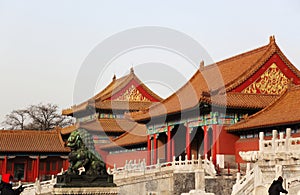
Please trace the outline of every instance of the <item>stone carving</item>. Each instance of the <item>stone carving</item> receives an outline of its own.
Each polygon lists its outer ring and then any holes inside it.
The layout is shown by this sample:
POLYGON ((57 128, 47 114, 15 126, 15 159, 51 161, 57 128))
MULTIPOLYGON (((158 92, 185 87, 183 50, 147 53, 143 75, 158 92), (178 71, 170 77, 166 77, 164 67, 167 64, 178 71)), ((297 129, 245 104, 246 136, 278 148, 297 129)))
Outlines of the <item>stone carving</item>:
POLYGON ((242 91, 245 93, 253 93, 272 94, 281 94, 286 88, 287 90, 289 80, 281 71, 277 66, 274 62, 261 76, 250 85, 242 91))
POLYGON ((240 151, 239 154, 242 158, 244 160, 248 162, 256 162, 258 160, 259 152, 260 151, 249 151, 243 152, 245 151, 240 151))
POLYGON ((67 142, 67 146, 71 148, 71 152, 69 154, 68 159, 70 163, 68 170, 61 175, 57 175, 57 182, 54 187, 55 189, 60 188, 73 188, 77 190, 81 188, 92 187, 113 187, 117 186, 113 182, 113 176, 108 174, 106 171, 106 166, 101 157, 101 156, 94 151, 93 142, 91 141, 90 134, 85 130, 80 128, 71 133, 69 137, 67 142))
POLYGON ((70 165, 66 173, 68 175, 79 175, 79 168, 83 167, 85 171, 85 174, 90 175, 102 175, 107 174, 106 171, 105 164, 102 159, 100 159, 87 148, 83 142, 78 131, 76 130, 71 133, 68 139, 67 146, 71 148, 71 152, 69 154, 69 159, 70 165))

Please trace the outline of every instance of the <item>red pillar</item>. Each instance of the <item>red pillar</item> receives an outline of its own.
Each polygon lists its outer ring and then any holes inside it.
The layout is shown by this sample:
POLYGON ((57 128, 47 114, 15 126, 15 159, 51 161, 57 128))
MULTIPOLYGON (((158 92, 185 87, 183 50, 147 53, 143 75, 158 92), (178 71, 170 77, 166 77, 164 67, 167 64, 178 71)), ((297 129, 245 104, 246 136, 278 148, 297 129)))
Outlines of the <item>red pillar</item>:
POLYGON ((149 134, 147 137, 147 165, 150 165, 151 163, 151 137, 149 134))
POLYGON ((69 166, 69 161, 65 159, 63 160, 64 162, 64 170, 67 170, 69 166))
POLYGON ((175 156, 175 143, 174 139, 171 139, 171 144, 172 142, 171 146, 172 152, 171 156, 172 160, 170 161, 173 161, 173 157, 175 156))
POLYGON ((207 126, 203 126, 204 136, 203 140, 204 150, 204 157, 208 152, 208 139, 207 126))
POLYGON ((154 134, 154 144, 153 142, 154 146, 153 151, 154 149, 153 153, 154 151, 153 160, 153 164, 156 164, 157 162, 157 134, 154 134))
POLYGON ((171 138, 171 126, 168 126, 167 129, 167 162, 171 162, 172 160, 171 141, 172 141, 171 138))
POLYGON ((39 174, 40 164, 40 156, 37 156, 36 165, 36 178, 40 179, 39 178, 39 174))
POLYGON ((8 157, 6 155, 4 158, 4 162, 2 168, 2 174, 5 174, 6 173, 7 165, 7 161, 8 157))
POLYGON ((190 128, 188 127, 188 123, 186 126, 186 154, 189 161, 191 158, 191 154, 190 139, 190 128))
POLYGON ((213 141, 212 156, 214 165, 216 165, 216 161, 217 147, 217 138, 218 130, 218 126, 214 124, 213 126, 212 124, 213 136, 213 141))

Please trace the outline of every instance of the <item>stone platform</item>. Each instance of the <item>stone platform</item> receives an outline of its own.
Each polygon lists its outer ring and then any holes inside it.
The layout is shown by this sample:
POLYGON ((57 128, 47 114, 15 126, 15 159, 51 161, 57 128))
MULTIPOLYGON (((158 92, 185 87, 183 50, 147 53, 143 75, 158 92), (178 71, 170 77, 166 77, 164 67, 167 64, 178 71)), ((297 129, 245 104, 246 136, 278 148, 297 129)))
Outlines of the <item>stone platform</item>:
POLYGON ((57 194, 57 195, 61 194, 83 195, 87 194, 92 195, 115 195, 119 194, 119 189, 113 182, 113 176, 111 175, 99 175, 95 176, 85 175, 60 175, 58 176, 57 177, 57 182, 54 186, 53 193, 51 194, 57 194))
POLYGON ((59 195, 67 194, 78 195, 114 195, 118 195, 119 193, 119 188, 117 187, 65 187, 63 188, 54 188, 52 194, 59 195))
POLYGON ((113 176, 111 175, 99 175, 95 176, 85 175, 60 175, 58 176, 57 177, 57 182, 54 186, 54 188, 64 188, 75 187, 73 188, 79 187, 77 188, 86 187, 116 187, 116 184, 113 183, 113 176))

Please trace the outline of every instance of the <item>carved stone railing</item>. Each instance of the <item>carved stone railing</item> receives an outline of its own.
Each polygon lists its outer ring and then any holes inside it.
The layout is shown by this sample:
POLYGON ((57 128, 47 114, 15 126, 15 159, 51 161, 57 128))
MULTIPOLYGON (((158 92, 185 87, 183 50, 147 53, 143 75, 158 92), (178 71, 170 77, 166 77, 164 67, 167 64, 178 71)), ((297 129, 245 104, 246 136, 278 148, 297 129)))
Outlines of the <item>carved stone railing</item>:
POLYGON ((300 137, 295 138, 291 137, 291 129, 287 127, 285 136, 284 138, 284 133, 282 131, 279 135, 279 139, 276 129, 272 131, 272 139, 270 140, 265 140, 264 137, 264 133, 260 131, 259 138, 259 151, 250 151, 244 152, 242 151, 239 153, 243 160, 250 162, 255 162, 259 160, 260 159, 269 161, 278 160, 282 161, 283 160, 288 160, 292 159, 295 160, 299 160, 300 158, 300 137))
POLYGON ((233 186, 232 190, 232 194, 230 195, 240 195, 244 193, 246 192, 244 191, 252 191, 254 188, 254 182, 255 170, 257 167, 252 168, 254 169, 248 170, 250 169, 250 165, 248 162, 247 167, 246 175, 245 176, 241 178, 241 174, 239 173, 237 173, 237 177, 236 182, 233 186))
POLYGON ((41 182, 37 179, 35 183, 23 185, 24 189, 24 191, 20 194, 23 195, 28 195, 45 194, 51 194, 51 193, 53 190, 53 188, 56 183, 56 179, 53 174, 52 177, 50 180, 44 181, 41 182))
POLYGON ((158 159, 157 164, 153 165, 150 165, 146 166, 145 159, 141 161, 140 159, 139 162, 133 161, 126 161, 125 165, 126 166, 117 168, 115 165, 113 169, 108 168, 108 172, 109 174, 113 174, 115 179, 120 178, 128 177, 130 173, 132 175, 137 175, 151 173, 160 171, 165 170, 190 170, 190 171, 198 169, 204 169, 205 173, 211 176, 215 176, 216 172, 215 167, 211 159, 209 161, 207 158, 203 159, 201 159, 201 157, 197 159, 194 158, 193 154, 191 160, 188 160, 186 156, 185 160, 182 160, 181 155, 177 161, 174 156, 172 162, 170 162, 160 163, 158 159))
POLYGON ((286 130, 286 135, 284 138, 284 133, 280 131, 279 138, 278 140, 278 135, 277 130, 273 130, 272 133, 272 139, 270 140, 264 140, 264 133, 262 132, 260 132, 259 137, 259 151, 262 152, 278 153, 285 152, 290 151, 288 152, 295 151, 299 151, 300 147, 300 137, 295 138, 291 137, 291 130, 292 129, 288 128, 286 130))
POLYGON ((291 137, 291 129, 287 127, 286 134, 280 131, 279 136, 276 130, 272 130, 272 138, 267 140, 265 139, 263 131, 259 133, 259 151, 245 151, 238 152, 244 161, 255 163, 255 168, 250 171, 251 172, 247 171, 247 174, 241 179, 239 172, 237 176, 237 181, 233 188, 232 195, 237 195, 252 194, 252 191, 259 187, 264 188, 262 191, 266 191, 268 187, 272 182, 272 181, 280 176, 288 176, 285 182, 287 190, 290 188, 295 190, 296 188, 300 190, 300 167, 298 167, 300 160, 300 137, 295 138, 291 137), (260 171, 264 168, 264 174, 260 171), (285 169, 283 172, 283 167, 285 169), (293 175, 293 177, 289 177, 293 175))

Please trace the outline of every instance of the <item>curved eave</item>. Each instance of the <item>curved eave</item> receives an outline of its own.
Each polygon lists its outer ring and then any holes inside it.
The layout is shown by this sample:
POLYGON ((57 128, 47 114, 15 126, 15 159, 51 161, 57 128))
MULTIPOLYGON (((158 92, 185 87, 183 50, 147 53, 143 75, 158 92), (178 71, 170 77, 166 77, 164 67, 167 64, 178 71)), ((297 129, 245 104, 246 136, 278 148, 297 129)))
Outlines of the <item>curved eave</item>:
POLYGON ((292 86, 286 90, 281 96, 268 106, 260 111, 252 115, 244 120, 237 123, 233 125, 226 127, 226 130, 231 132, 236 131, 241 131, 255 128, 280 125, 289 124, 300 122, 300 114, 299 116, 300 110, 299 104, 300 90, 300 86, 292 86))
POLYGON ((105 150, 109 150, 113 148, 117 148, 131 146, 135 146, 143 144, 146 144, 147 142, 146 126, 141 124, 136 124, 133 128, 120 136, 119 137, 112 140, 112 143, 107 144, 100 147, 101 149, 105 150))
MULTIPOLYGON (((298 120, 294 120, 296 121, 290 121, 275 123, 271 123, 261 124, 261 125, 259 124, 254 126, 243 128, 234 128, 228 129, 228 127, 225 127, 225 130, 228 132, 232 133, 243 132, 248 131, 255 130, 263 128, 272 128, 281 126, 285 126, 289 125, 288 126, 300 124, 300 121, 298 120)), ((243 120, 242 122, 244 122, 243 120)))

